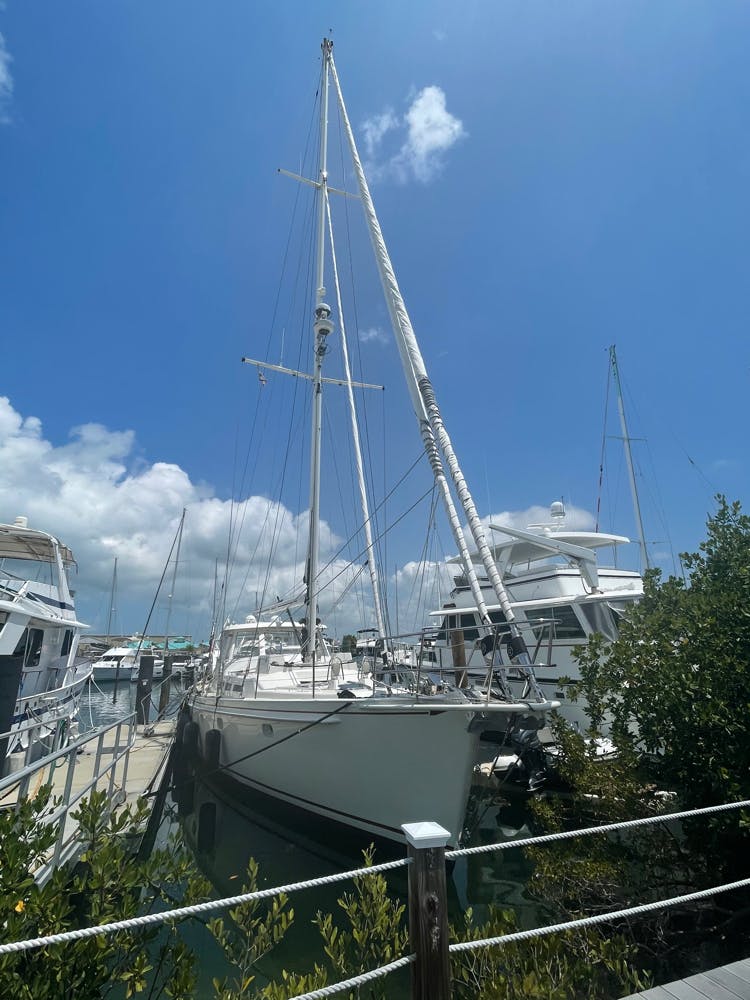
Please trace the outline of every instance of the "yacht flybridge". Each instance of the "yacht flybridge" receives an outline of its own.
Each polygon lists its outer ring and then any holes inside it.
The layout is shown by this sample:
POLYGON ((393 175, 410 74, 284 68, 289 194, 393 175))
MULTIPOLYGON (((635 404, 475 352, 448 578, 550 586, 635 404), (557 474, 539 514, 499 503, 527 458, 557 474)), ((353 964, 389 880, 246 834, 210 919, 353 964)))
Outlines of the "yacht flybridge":
POLYGON ((47 727, 46 749, 56 749, 55 741, 67 739, 69 725, 76 712, 82 691, 91 674, 91 663, 76 663, 76 653, 81 633, 88 627, 77 620, 67 574, 75 562, 69 548, 48 533, 28 527, 26 518, 18 517, 14 524, 0 524, 0 771, 10 765, 10 756, 21 746, 27 748, 29 723, 44 723, 47 727))
MULTIPOLYGON (((224 627, 213 676, 191 699, 190 709, 203 749, 214 759, 218 748, 219 770, 253 792, 373 835, 401 842, 403 823, 430 820, 442 824, 454 845, 461 837, 473 766, 482 730, 501 728, 497 716, 540 714, 557 705, 542 694, 518 623, 448 434, 386 248, 343 99, 329 39, 322 42, 319 161, 317 179, 298 178, 315 190, 317 223, 313 239, 315 288, 312 373, 251 361, 261 371, 287 372, 312 385, 309 524, 305 573, 304 620, 289 627, 259 611, 256 619, 224 627), (352 400, 350 377, 329 199, 329 194, 342 193, 329 185, 327 155, 329 86, 332 82, 383 289, 419 431, 440 498, 444 504, 484 634, 494 633, 487 600, 503 609, 513 664, 526 686, 523 700, 447 685, 422 684, 417 671, 413 684, 386 687, 372 676, 360 677, 350 653, 337 653, 328 647, 318 618, 320 577, 318 552, 322 441, 321 422, 323 387, 330 382, 346 385, 352 400), (323 360, 334 336, 340 344, 346 372, 344 379, 322 377, 323 360), (461 515, 468 521, 470 534, 492 591, 482 589, 461 526, 461 515), (329 260, 336 309, 327 303, 325 261, 329 260)), ((367 559, 373 581, 378 629, 385 641, 377 597, 377 582, 365 492, 360 478, 367 559)), ((359 451, 355 415, 351 406, 355 453, 359 451)))
MULTIPOLYGON (((489 525, 496 540, 491 552, 508 592, 514 614, 526 636, 538 682, 547 695, 561 701, 560 712, 572 723, 586 727, 586 707, 582 699, 572 703, 566 696, 564 680, 580 680, 579 668, 572 655, 574 647, 585 643, 595 631, 611 642, 618 635, 618 621, 643 594, 643 582, 639 572, 599 565, 600 552, 628 544, 628 537, 602 532, 566 529, 564 504, 558 501, 551 505, 549 523, 521 529, 500 525, 489 525)), ((482 633, 480 616, 464 574, 454 576, 454 588, 440 609, 430 614, 440 621, 434 644, 436 666, 453 667, 456 645, 461 645, 468 677, 485 678, 488 668, 503 669, 509 628, 502 607, 492 602, 490 583, 482 577, 479 585, 486 595, 490 616, 496 627, 495 638, 489 643, 482 633)), ((527 682, 510 667, 503 670, 510 692, 521 698, 527 682)))

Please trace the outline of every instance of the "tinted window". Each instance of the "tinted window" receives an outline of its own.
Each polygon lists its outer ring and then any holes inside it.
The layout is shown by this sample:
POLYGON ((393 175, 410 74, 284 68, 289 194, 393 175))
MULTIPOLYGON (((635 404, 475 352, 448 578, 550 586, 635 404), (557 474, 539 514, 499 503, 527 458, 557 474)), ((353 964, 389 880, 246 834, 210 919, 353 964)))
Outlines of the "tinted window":
POLYGON ((43 638, 43 632, 41 629, 27 628, 23 632, 14 651, 14 656, 24 656, 24 668, 35 667, 39 663, 43 638))
POLYGON ((555 607, 539 607, 526 610, 526 616, 534 635, 537 640, 548 640, 552 628, 552 638, 560 640, 579 640, 584 638, 585 634, 572 607, 568 606, 557 606, 555 607))
POLYGON ((70 652, 72 644, 73 630, 66 630, 65 633, 62 646, 61 653, 62 656, 67 656, 70 652))
POLYGON ((476 617, 473 613, 469 614, 460 614, 460 626, 464 632, 464 641, 475 641, 479 636, 479 631, 476 625, 476 617))

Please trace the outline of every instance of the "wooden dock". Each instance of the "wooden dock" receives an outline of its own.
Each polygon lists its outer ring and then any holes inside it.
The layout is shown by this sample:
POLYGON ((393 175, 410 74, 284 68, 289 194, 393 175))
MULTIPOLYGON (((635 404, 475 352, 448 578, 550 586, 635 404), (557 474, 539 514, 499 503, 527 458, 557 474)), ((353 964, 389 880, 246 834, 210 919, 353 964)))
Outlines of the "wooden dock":
POLYGON ((657 986, 624 998, 624 1000, 708 1000, 750 1000, 750 960, 742 960, 728 965, 661 986, 657 986))

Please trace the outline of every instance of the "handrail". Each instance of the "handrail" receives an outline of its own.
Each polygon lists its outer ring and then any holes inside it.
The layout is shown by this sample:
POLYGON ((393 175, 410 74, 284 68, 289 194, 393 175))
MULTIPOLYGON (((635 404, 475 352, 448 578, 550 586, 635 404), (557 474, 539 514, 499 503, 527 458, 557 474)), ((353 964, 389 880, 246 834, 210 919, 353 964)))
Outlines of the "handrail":
MULTIPOLYGON (((152 926, 251 902, 272 898, 281 894, 338 883, 348 879, 373 875, 411 865, 413 861, 409 856, 400 859, 279 886, 272 887, 163 911, 154 912, 123 920, 58 933, 24 941, 0 944, 0 955, 30 950, 50 945, 83 939, 138 927, 152 926)), ((750 807, 750 799, 673 813, 664 813, 657 816, 571 831, 563 834, 554 834, 484 845, 480 848, 445 852, 446 860, 481 851, 526 846, 532 843, 543 843, 565 837, 584 836, 619 828, 628 828, 637 824, 667 822, 677 819, 750 807)), ((712 893, 727 891, 736 884, 732 883, 688 895, 699 898, 712 893)), ((467 942, 464 946, 452 945, 450 950, 458 950, 474 943, 486 946, 486 942, 467 942)), ((598 915, 598 920, 620 916, 619 912, 598 915)), ((671 904, 676 900, 664 900, 663 904, 671 904)), ((750 879, 742 879, 743 884, 749 883, 750 879)), ((659 904, 644 904, 653 908, 659 904)), ((535 933, 529 930, 525 936, 535 933)))
POLYGON ((83 736, 52 753, 0 779, 0 792, 15 785, 44 767, 70 754, 77 751, 88 743, 118 726, 135 719, 135 711, 98 729, 90 731, 83 736))

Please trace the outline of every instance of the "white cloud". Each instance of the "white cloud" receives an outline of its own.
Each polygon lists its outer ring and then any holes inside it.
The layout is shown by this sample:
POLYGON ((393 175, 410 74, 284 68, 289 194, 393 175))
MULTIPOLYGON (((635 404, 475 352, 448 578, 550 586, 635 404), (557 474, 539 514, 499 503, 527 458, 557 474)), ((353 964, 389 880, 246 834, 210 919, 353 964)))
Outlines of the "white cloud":
POLYGON ((363 124, 362 128, 367 156, 372 158, 386 133, 398 127, 399 120, 390 108, 380 114, 366 120, 363 124))
POLYGON ((4 36, 0 32, 0 123, 7 123, 10 119, 7 109, 12 97, 13 89, 13 81, 10 69, 10 65, 12 58, 6 47, 4 36))
POLYGON ((444 29, 436 28, 432 32, 434 39, 440 43, 444 42, 447 38, 447 33, 444 29))
MULTIPOLYGON (((135 458, 136 439, 132 431, 112 431, 96 423, 73 428, 65 445, 55 445, 45 438, 40 420, 19 414, 6 397, 0 397, 0 521, 7 523, 24 514, 30 526, 51 532, 72 548, 79 567, 73 582, 79 616, 97 631, 105 630, 114 557, 118 557, 118 615, 113 630, 128 632, 142 630, 184 508, 187 512, 172 613, 172 631, 192 633, 196 639, 208 637, 212 604, 215 560, 226 552, 230 519, 243 526, 232 565, 226 608, 227 615, 240 619, 255 609, 257 597, 269 601, 301 592, 307 529, 306 511, 297 514, 263 496, 251 496, 238 506, 216 496, 203 484, 194 484, 183 468, 168 462, 147 463, 135 458), (266 566, 272 553, 272 570, 266 579, 266 566), (275 521, 277 526, 274 538, 270 530, 275 521)), ((335 555, 342 542, 324 522, 321 526, 321 579, 327 586, 320 598, 324 620, 359 568, 335 555)), ((355 600, 347 595, 336 618, 358 627, 362 617, 355 600)), ((160 621, 151 623, 151 632, 164 628, 167 586, 160 600, 160 621)))
MULTIPOLYGON (((105 630, 114 556, 118 559, 118 592, 115 631, 131 632, 142 629, 184 508, 187 513, 172 612, 172 630, 202 639, 208 636, 212 604, 215 560, 219 560, 221 582, 230 521, 240 526, 227 592, 226 615, 237 621, 255 609, 260 598, 266 603, 301 592, 308 518, 258 494, 237 505, 215 495, 205 485, 192 482, 188 474, 173 462, 146 462, 137 457, 137 443, 133 431, 112 431, 97 423, 73 428, 67 441, 59 446, 46 438, 40 421, 34 416, 23 417, 5 397, 0 397, 0 522, 12 522, 18 514, 27 516, 31 526, 52 532, 72 548, 79 566, 74 581, 79 616, 97 632, 105 630)), ((362 555, 355 564, 337 553, 342 541, 325 522, 321 524, 321 578, 326 587, 321 596, 321 616, 332 634, 341 635, 374 622, 362 555)), ((438 609, 452 587, 457 566, 441 562, 406 562, 389 580, 392 595, 397 592, 400 631, 420 630, 428 621, 427 612, 438 609)), ((496 512, 485 520, 522 527, 549 521, 549 507, 540 505, 521 511, 496 512)), ((594 519, 587 511, 568 505, 566 525, 570 528, 591 528, 594 519)), ((167 585, 149 630, 157 633, 164 628, 167 585)))
MULTIPOLYGON (((523 510, 498 512, 482 519, 484 525, 491 523, 499 526, 506 525, 513 528, 528 530, 534 526, 551 524, 555 521, 550 515, 550 507, 546 505, 533 505, 523 510)), ((567 530, 594 530, 594 516, 588 511, 570 504, 565 504, 565 516, 564 525, 567 530)), ((490 536, 498 534, 491 531, 490 536)))
POLYGON ((363 343, 374 342, 380 344, 386 344, 389 338, 386 332, 379 327, 374 326, 359 331, 359 340, 363 343))
POLYGON ((445 95, 441 88, 433 85, 423 89, 414 100, 407 112, 408 137, 401 154, 407 164, 419 180, 428 181, 441 167, 443 154, 449 149, 465 134, 462 122, 447 111, 445 95))
POLYGON ((366 152, 369 159, 368 172, 375 179, 391 176, 403 183, 412 179, 425 183, 434 178, 442 169, 445 155, 466 133, 462 121, 447 110, 445 93, 440 87, 433 85, 424 88, 415 96, 402 118, 396 117, 390 109, 365 121, 363 129, 366 152), (390 131, 400 135, 400 146, 394 153, 383 155, 383 139, 390 131))

